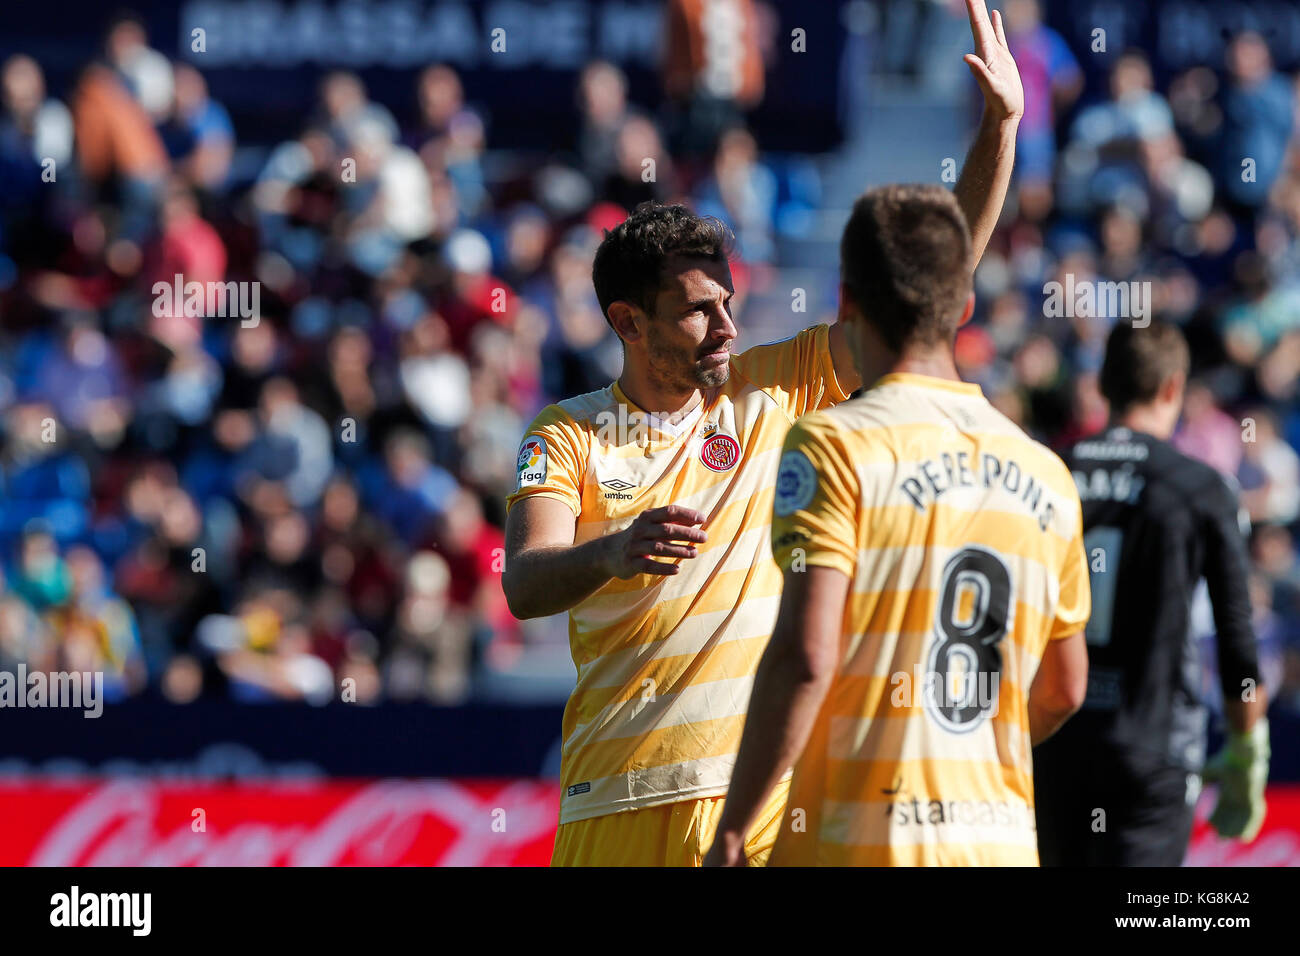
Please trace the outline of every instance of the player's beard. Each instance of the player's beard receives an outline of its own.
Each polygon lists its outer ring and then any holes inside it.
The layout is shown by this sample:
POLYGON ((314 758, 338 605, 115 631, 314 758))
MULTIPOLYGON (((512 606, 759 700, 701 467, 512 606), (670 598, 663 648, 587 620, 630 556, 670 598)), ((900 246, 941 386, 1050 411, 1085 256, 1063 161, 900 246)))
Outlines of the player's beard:
POLYGON ((651 372, 662 387, 675 391, 685 392, 698 388, 713 388, 724 384, 729 380, 730 368, 729 362, 715 367, 705 367, 701 364, 705 355, 717 351, 717 345, 710 348, 700 347, 690 350, 679 348, 654 340, 652 334, 648 352, 651 372))

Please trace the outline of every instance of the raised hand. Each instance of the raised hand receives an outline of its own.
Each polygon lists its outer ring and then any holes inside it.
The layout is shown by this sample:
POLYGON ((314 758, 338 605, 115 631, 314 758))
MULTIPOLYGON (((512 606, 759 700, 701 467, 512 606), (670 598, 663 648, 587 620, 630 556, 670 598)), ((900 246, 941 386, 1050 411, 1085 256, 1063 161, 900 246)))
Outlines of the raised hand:
POLYGON ((982 92, 988 117, 995 120, 1018 119, 1024 112, 1024 93, 1017 67, 1008 47, 1000 11, 994 10, 991 22, 984 0, 965 0, 975 45, 975 53, 965 55, 963 59, 970 68, 982 92))

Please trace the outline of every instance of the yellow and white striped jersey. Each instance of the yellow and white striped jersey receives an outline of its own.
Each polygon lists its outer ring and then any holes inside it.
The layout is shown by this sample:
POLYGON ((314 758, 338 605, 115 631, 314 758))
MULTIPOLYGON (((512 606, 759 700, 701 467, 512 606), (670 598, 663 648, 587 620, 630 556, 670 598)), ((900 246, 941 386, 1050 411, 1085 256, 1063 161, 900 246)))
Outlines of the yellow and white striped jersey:
POLYGON ((890 374, 857 399, 800 420, 785 440, 774 504, 773 552, 782 570, 818 565, 841 570, 851 581, 843 622, 838 668, 791 784, 787 815, 771 859, 773 865, 1038 865, 1027 696, 1048 641, 1081 631, 1091 610, 1079 498, 1066 465, 990 405, 976 385, 910 374, 890 374))
POLYGON ((769 550, 773 492, 782 442, 792 422, 805 413, 845 399, 832 368, 826 324, 732 356, 728 383, 705 391, 702 403, 678 425, 663 421, 633 406, 617 385, 548 406, 530 426, 520 449, 518 490, 508 499, 511 505, 526 497, 545 496, 565 501, 577 518, 575 544, 624 529, 643 511, 675 503, 702 512, 708 539, 673 577, 645 575, 611 581, 570 610, 569 635, 578 678, 563 721, 561 824, 635 808, 726 793, 737 750, 755 671, 775 621, 783 581, 769 550))

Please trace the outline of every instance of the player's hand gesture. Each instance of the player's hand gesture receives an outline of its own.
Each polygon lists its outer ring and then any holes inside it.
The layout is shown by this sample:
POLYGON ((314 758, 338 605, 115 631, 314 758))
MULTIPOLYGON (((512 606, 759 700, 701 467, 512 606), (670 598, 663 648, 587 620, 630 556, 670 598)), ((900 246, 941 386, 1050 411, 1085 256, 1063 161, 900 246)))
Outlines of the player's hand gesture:
POLYGON ((1266 718, 1257 718, 1249 731, 1230 733, 1223 749, 1206 763, 1202 775, 1204 781, 1219 784, 1218 800, 1209 821, 1221 837, 1238 839, 1247 843, 1252 842, 1260 832, 1266 813, 1266 792, 1270 755, 1269 725, 1266 718))
POLYGON ((747 866, 747 859, 744 850, 744 837, 738 834, 718 832, 701 865, 706 868, 717 868, 726 867, 731 868, 747 866))
POLYGON ((698 554, 695 544, 707 541, 707 534, 697 526, 704 522, 705 516, 697 511, 677 505, 669 505, 640 513, 628 528, 611 536, 607 556, 608 568, 612 577, 626 579, 644 573, 666 576, 677 574, 680 569, 679 564, 653 560, 650 556, 690 559, 698 554))
POLYGON ((991 22, 984 0, 965 0, 975 45, 975 53, 964 55, 964 60, 970 68, 982 92, 987 116, 995 120, 1019 118, 1024 112, 1024 93, 1016 64, 1009 49, 1000 12, 995 9, 991 22))

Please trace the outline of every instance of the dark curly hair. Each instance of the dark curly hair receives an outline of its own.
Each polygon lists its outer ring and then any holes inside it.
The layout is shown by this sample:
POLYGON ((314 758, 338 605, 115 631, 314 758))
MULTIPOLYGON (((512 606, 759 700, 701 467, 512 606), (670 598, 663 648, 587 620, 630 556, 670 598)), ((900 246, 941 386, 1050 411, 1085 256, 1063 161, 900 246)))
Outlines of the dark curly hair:
POLYGON ((639 205, 629 217, 614 229, 607 231, 595 255, 592 272, 593 283, 602 312, 609 322, 609 306, 616 301, 626 301, 651 314, 662 282, 664 263, 674 255, 705 258, 717 262, 729 258, 734 247, 734 235, 726 224, 716 218, 698 216, 684 205, 647 202, 639 205))

